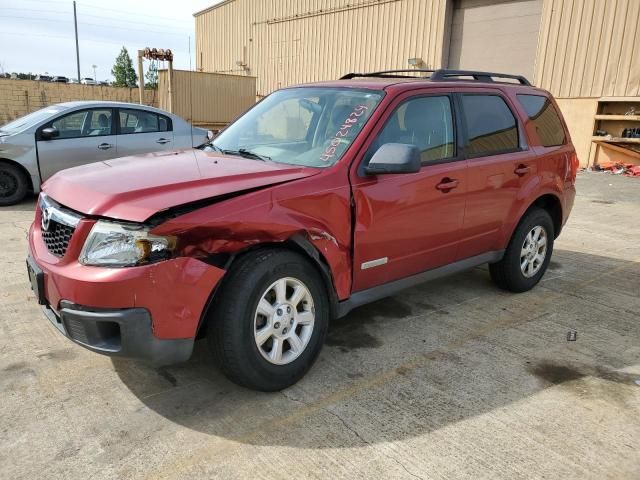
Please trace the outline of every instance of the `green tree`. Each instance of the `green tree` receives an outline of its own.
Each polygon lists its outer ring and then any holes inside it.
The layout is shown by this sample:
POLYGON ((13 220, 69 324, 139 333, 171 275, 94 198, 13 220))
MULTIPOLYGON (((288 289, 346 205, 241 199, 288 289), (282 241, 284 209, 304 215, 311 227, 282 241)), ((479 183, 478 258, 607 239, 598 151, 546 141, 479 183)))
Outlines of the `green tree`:
POLYGON ((8 72, 4 73, 0 72, 0 77, 5 76, 8 78, 14 78, 22 80, 31 80, 35 79, 36 76, 30 73, 12 72, 10 75, 8 72))
POLYGON ((145 76, 146 80, 145 88, 152 89, 156 89, 158 86, 158 66, 156 60, 151 60, 148 70, 145 76))
POLYGON ((115 63, 111 71, 111 72, 115 79, 112 86, 120 86, 133 87, 136 85, 138 78, 133 66, 133 63, 126 48, 123 46, 119 54, 116 58, 115 63))

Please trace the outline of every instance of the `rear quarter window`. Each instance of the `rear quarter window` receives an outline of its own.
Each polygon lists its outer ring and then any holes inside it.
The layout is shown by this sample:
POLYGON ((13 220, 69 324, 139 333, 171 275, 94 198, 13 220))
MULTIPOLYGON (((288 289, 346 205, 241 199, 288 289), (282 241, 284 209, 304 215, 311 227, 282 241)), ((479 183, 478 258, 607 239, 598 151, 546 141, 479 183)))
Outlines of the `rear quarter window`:
POLYGON ((530 120, 534 124, 542 145, 547 147, 563 145, 566 137, 562 123, 556 110, 547 97, 539 95, 532 95, 518 94, 517 97, 530 120))

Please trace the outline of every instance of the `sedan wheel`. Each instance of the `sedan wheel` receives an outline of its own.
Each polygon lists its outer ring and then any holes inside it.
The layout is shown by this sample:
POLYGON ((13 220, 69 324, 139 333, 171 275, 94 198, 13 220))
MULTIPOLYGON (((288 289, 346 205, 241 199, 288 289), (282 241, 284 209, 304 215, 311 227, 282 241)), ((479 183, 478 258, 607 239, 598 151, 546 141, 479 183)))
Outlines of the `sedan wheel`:
POLYGON ((0 197, 6 198, 15 195, 18 188, 18 180, 16 176, 12 172, 4 170, 0 170, 0 197))
POLYGON ((4 206, 16 204, 23 200, 28 191, 28 180, 22 170, 15 165, 0 162, 0 206, 4 206))

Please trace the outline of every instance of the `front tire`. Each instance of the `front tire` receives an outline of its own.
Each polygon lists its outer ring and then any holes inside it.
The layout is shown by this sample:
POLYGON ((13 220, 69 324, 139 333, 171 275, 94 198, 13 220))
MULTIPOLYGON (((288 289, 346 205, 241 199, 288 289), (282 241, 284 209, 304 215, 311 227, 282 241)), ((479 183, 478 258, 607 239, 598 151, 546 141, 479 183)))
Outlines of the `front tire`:
POLYGON ((219 290, 216 294, 208 320, 208 340, 216 362, 228 378, 239 385, 262 391, 277 391, 291 386, 304 376, 316 359, 325 341, 328 326, 330 309, 326 288, 316 269, 301 254, 283 249, 264 249, 246 254, 235 263, 225 277, 219 290))
POLYGON ((494 282, 502 289, 518 293, 530 290, 538 283, 544 274, 550 261, 553 250, 554 238, 554 226, 551 216, 546 210, 539 208, 533 208, 526 213, 521 220, 512 237, 501 261, 489 265, 490 274, 494 282))
POLYGON ((29 186, 28 178, 20 168, 12 164, 0 162, 0 206, 7 206, 16 204, 23 200, 28 192, 29 186))

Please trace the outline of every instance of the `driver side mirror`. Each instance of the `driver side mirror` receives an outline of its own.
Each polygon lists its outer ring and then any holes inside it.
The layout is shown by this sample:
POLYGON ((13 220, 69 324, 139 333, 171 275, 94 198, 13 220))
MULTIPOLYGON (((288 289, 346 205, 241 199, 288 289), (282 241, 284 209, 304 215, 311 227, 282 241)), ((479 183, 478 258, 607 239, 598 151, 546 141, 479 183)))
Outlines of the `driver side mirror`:
POLYGON ((364 170, 366 175, 390 174, 415 173, 420 171, 421 165, 420 151, 417 146, 413 145, 396 143, 388 143, 381 146, 375 153, 364 170))
POLYGON ((47 127, 49 128, 44 128, 40 133, 40 138, 43 140, 50 140, 50 139, 58 137, 60 133, 58 129, 51 127, 47 127))

